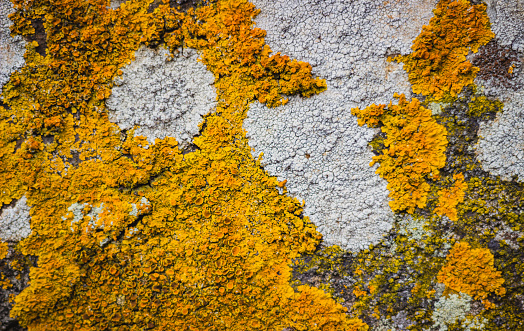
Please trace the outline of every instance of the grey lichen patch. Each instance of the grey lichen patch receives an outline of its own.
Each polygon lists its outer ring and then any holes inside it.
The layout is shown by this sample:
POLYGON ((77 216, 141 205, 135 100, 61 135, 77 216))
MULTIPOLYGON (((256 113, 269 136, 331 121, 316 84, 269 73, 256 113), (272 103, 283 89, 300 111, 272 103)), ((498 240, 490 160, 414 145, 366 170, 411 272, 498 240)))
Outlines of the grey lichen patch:
POLYGON ((347 249, 357 251, 377 242, 392 227, 393 215, 388 204, 387 183, 375 173, 376 168, 369 166, 373 154, 367 144, 378 131, 358 126, 356 118, 351 115, 351 107, 364 107, 377 102, 388 103, 395 92, 411 95, 411 88, 406 74, 401 65, 387 61, 388 55, 409 53, 412 41, 420 32, 423 25, 429 23, 436 1, 346 1, 336 0, 307 2, 283 0, 277 1, 257 0, 253 3, 263 11, 256 19, 257 26, 268 31, 266 41, 272 49, 308 62, 313 66, 313 73, 327 80, 327 91, 307 99, 292 97, 287 105, 272 110, 259 103, 252 104, 244 124, 251 146, 255 148, 254 156, 264 153, 262 165, 272 174, 287 180, 287 187, 290 194, 305 201, 305 213, 318 227, 327 245, 336 244, 347 249))
POLYGON ((495 242, 500 242, 502 241, 510 247, 515 250, 519 250, 520 246, 519 245, 520 238, 524 237, 524 234, 521 232, 512 230, 510 227, 504 226, 503 225, 502 229, 498 230, 494 238, 495 242))
POLYGON ((395 315, 388 319, 383 317, 379 320, 374 328, 375 331, 389 331, 393 330, 397 331, 402 330, 410 330, 407 328, 415 323, 408 318, 407 317, 407 313, 404 311, 395 315))
POLYGON ((476 154, 484 169, 505 180, 511 180, 513 176, 517 176, 517 180, 522 182, 524 178, 524 95, 522 88, 524 84, 524 74, 522 66, 522 55, 515 51, 524 51, 524 8, 524 1, 505 1, 489 0, 488 5, 488 13, 496 39, 482 49, 472 63, 480 66, 480 73, 475 82, 488 96, 496 98, 504 103, 503 111, 497 114, 497 118, 493 121, 480 124, 479 133, 480 138, 476 146, 476 154))
MULTIPOLYGON (((70 218, 70 229, 72 232, 81 231, 88 233, 96 232, 102 230, 108 230, 106 226, 112 227, 114 225, 112 220, 108 223, 100 221, 103 216, 102 214, 104 211, 111 212, 110 207, 106 207, 104 203, 101 203, 97 205, 93 205, 85 203, 73 203, 68 207, 68 212, 72 214, 72 218, 70 218), (86 225, 76 226, 75 224, 82 221, 85 217, 89 220, 86 225)), ((151 206, 151 202, 143 196, 138 203, 130 203, 131 209, 128 214, 135 220, 140 216, 140 209, 151 206)), ((122 233, 128 239, 138 232, 138 229, 134 227, 124 228, 122 233)), ((111 241, 111 236, 107 236, 99 241, 99 245, 102 247, 111 241)), ((68 220, 68 216, 61 216, 64 221, 68 220)))
POLYGON ((480 124, 479 133, 480 138, 476 147, 477 157, 482 164, 483 168, 492 174, 498 176, 505 180, 511 180, 513 176, 517 176, 517 181, 524 182, 524 92, 516 92, 509 95, 504 102, 504 110, 497 114, 497 118, 494 121, 480 124))
MULTIPOLYGON (((82 220, 86 216, 90 217, 89 226, 94 227, 96 226, 98 219, 99 221, 100 215, 104 209, 104 204, 102 203, 98 206, 91 206, 85 203, 73 203, 68 209, 69 212, 73 213, 73 219, 70 224, 71 231, 74 231, 73 225, 82 220), (91 207, 89 212, 84 215, 84 208, 87 206, 91 207)), ((66 220, 66 217, 62 217, 62 219, 66 220)), ((88 230, 86 228, 86 233, 88 230)))
POLYGON ((445 107, 449 105, 448 103, 438 102, 430 102, 427 106, 427 108, 431 110, 432 114, 432 115, 436 115, 440 114, 445 107))
POLYGON ((126 2, 128 0, 111 0, 110 3, 109 8, 113 9, 114 10, 120 7, 121 4, 126 2))
POLYGON ((109 118, 113 122, 118 124, 121 129, 132 129, 135 125, 139 127, 135 132, 135 136, 145 136, 149 142, 154 143, 156 138, 162 139, 169 136, 175 137, 182 147, 186 146, 191 143, 193 137, 199 133, 199 125, 202 121, 202 116, 213 110, 216 104, 216 92, 213 85, 214 77, 203 64, 197 61, 198 55, 196 51, 191 49, 184 49, 173 57, 169 57, 169 51, 161 47, 157 50, 141 47, 135 54, 136 60, 123 69, 123 75, 115 80, 115 86, 112 91, 112 95, 107 101, 107 105, 110 110, 109 118))
POLYGON ((7 16, 15 11, 11 2, 7 0, 0 0, 0 94, 1 92, 1 88, 9 79, 11 74, 22 67, 25 62, 23 57, 25 50, 25 45, 26 43, 21 36, 11 37, 10 34, 10 26, 12 23, 7 16))
POLYGON ((258 103, 252 106, 244 123, 251 146, 255 148, 254 156, 263 151, 262 165, 272 174, 287 180, 288 193, 306 201, 305 212, 317 226, 327 244, 335 244, 353 251, 363 249, 371 243, 377 242, 390 228, 393 215, 388 206, 386 182, 377 176, 369 165, 372 155, 366 144, 373 138, 374 131, 360 128, 348 112, 343 108, 331 110, 329 99, 320 97, 306 100, 293 98, 288 105, 277 109, 268 109, 258 103))
POLYGON ((487 320, 479 316, 476 316, 472 318, 467 318, 466 320, 462 322, 462 325, 465 329, 465 331, 478 331, 485 330, 487 320))
POLYGON ((424 248, 424 244, 423 239, 432 234, 426 222, 422 219, 416 219, 409 215, 404 217, 398 222, 399 226, 399 230, 398 233, 402 235, 406 235, 409 239, 413 239, 418 242, 421 247, 424 248))
POLYGON ((432 318, 434 322, 434 327, 439 328, 436 330, 444 331, 448 331, 448 325, 465 319, 470 310, 472 298, 468 295, 463 293, 451 294, 447 296, 441 296, 439 300, 435 303, 435 307, 433 313, 432 318))
POLYGON ((1 240, 14 242, 19 241, 31 234, 30 219, 30 208, 27 204, 27 200, 25 196, 21 197, 14 205, 3 209, 0 215, 0 236, 1 240))
MULTIPOLYGON (((73 203, 67 210, 73 213, 73 219, 71 222, 71 226, 76 223, 80 221, 83 217, 83 209, 85 205, 86 204, 80 203, 73 203)), ((64 217, 62 217, 63 220, 67 219, 64 217)))
MULTIPOLYGON (((495 54, 488 54, 487 59, 492 58, 489 62, 495 62, 496 68, 510 67, 504 70, 515 67, 513 72, 507 72, 508 78, 493 70, 485 71, 491 74, 492 79, 487 75, 482 75, 476 78, 475 82, 487 96, 498 99, 504 104, 503 111, 498 113, 494 121, 480 123, 478 134, 480 138, 476 146, 477 159, 481 162, 483 169, 496 176, 500 176, 504 180, 512 180, 512 176, 517 176, 517 181, 524 182, 524 92, 522 88, 524 84, 524 71, 519 53, 501 48, 498 44, 503 44, 503 40, 497 40, 497 44, 485 46, 490 47, 485 53, 490 51, 495 54)), ((497 26, 505 22, 499 17, 492 26, 493 31, 498 30, 497 26)), ((524 16, 517 16, 513 19, 518 20, 524 16)), ((513 6, 508 3, 504 8, 513 6)), ((524 9, 524 2, 520 8, 524 9)), ((504 20, 511 20, 507 16, 504 20)), ((483 60, 477 63, 483 64, 483 60)), ((485 68, 481 67, 481 72, 485 68)))
POLYGON ((143 197, 142 197, 138 206, 136 205, 138 204, 131 204, 132 208, 132 210, 130 213, 131 216, 137 217, 138 215, 139 210, 138 207, 147 206, 151 205, 147 198, 143 197))
POLYGON ((492 26, 492 30, 502 45, 510 47, 515 50, 524 51, 524 31, 522 28, 524 25, 524 0, 513 0, 509 1, 505 0, 485 0, 484 2, 488 5, 487 12, 492 26))
POLYGON ((473 316, 471 308, 472 306, 472 299, 469 295, 462 293, 457 294, 452 294, 440 296, 439 300, 435 303, 435 307, 433 313, 432 318, 434 322, 434 329, 441 331, 447 331, 450 324, 458 323, 460 327, 467 331, 480 330, 484 330, 486 321, 482 316, 473 316))

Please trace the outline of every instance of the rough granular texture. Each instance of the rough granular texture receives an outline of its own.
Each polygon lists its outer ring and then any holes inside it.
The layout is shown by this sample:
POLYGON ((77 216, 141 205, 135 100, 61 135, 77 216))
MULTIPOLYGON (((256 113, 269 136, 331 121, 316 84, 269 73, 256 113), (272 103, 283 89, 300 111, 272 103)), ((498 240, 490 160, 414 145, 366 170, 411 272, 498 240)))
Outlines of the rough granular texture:
POLYGON ((182 147, 190 143, 193 137, 198 134, 202 116, 211 111, 216 105, 216 93, 213 85, 214 79, 213 74, 206 70, 205 66, 197 61, 198 55, 194 49, 185 49, 170 59, 168 51, 162 48, 155 50, 142 46, 135 54, 135 61, 123 69, 123 76, 116 79, 111 97, 107 100, 107 105, 110 110, 110 120, 118 124, 121 129, 131 129, 136 125, 140 126, 135 132, 135 136, 144 135, 153 144, 156 138, 175 137, 182 147))
POLYGON ((477 52, 479 48, 489 42, 494 36, 490 28, 489 19, 485 11, 485 5, 473 5, 467 0, 440 0, 434 12, 435 16, 430 20, 430 24, 424 27, 421 33, 414 42, 412 48, 413 52, 406 56, 399 56, 394 59, 405 63, 404 68, 409 74, 409 79, 413 86, 413 92, 427 96, 435 100, 440 100, 445 98, 454 97, 466 86, 471 85, 479 69, 475 67, 466 58, 469 52, 477 52))
POLYGON ((524 33, 522 27, 524 23, 514 27, 512 22, 524 22, 524 2, 520 0, 506 3, 492 2, 488 7, 492 28, 498 38, 485 47, 473 60, 480 66, 480 73, 475 82, 487 95, 504 103, 503 111, 497 114, 497 118, 493 121, 480 123, 479 132, 480 138, 476 146, 477 157, 485 170, 506 180, 511 180, 512 176, 517 176, 517 181, 524 182, 524 92, 522 88, 524 84, 524 69, 522 64, 523 58, 522 54, 514 50, 524 51, 524 33), (516 40, 510 42, 507 36, 514 33, 516 40), (515 12, 510 16, 503 16, 510 12, 515 12))
MULTIPOLYGON (((284 103, 286 95, 310 96, 325 90, 325 81, 312 77, 310 64, 271 51, 264 43, 264 31, 254 28, 255 7, 246 0, 222 0, 181 14, 164 2, 149 13, 151 0, 128 1, 115 10, 108 10, 109 1, 38 0, 30 3, 20 1, 16 19, 17 29, 26 31, 28 19, 45 18, 48 57, 41 57, 34 42, 28 46, 27 65, 3 88, 7 107, 0 107, 0 126, 8 132, 0 137, 0 178, 1 204, 6 204, 26 194, 31 210, 32 235, 18 243, 23 254, 38 257, 38 267, 31 268, 31 283, 16 298, 10 314, 31 330, 139 330, 146 329, 169 330, 282 330, 288 327, 298 330, 367 330, 367 324, 346 314, 348 310, 321 289, 305 285, 294 287, 291 281, 291 261, 302 252, 313 252, 322 237, 302 211, 301 202, 285 194, 285 183, 276 182, 252 156, 242 125, 249 104, 255 100, 275 106, 284 103), (168 111, 175 101, 188 108, 181 118, 188 124, 187 115, 200 106, 198 94, 184 85, 205 89, 196 69, 196 53, 191 61, 182 61, 180 47, 197 49, 216 89, 219 102, 216 110, 207 115, 200 134, 193 141, 195 150, 181 150, 175 138, 156 139, 153 144, 109 121, 116 113, 105 106, 116 78, 115 97, 133 82, 142 86, 128 93, 127 104, 115 102, 125 111, 141 107, 139 124, 153 132, 163 121, 178 122, 168 111), (134 57, 142 43, 152 48, 164 41, 175 61, 173 67, 159 54, 134 57), (132 77, 119 71, 139 66, 132 77), (78 164, 69 163, 73 153, 78 154, 78 164), (165 67, 157 73, 156 65, 165 67)), ((128 116, 122 122, 134 127, 136 118, 128 116)), ((178 128, 165 133, 177 137, 178 128)))
POLYGON ((15 296, 19 294, 22 290, 28 286, 29 278, 29 269, 36 264, 36 260, 32 257, 26 256, 16 250, 16 243, 4 243, 0 241, 0 331, 22 331, 27 329, 20 326, 17 320, 8 316, 13 305, 15 296))
POLYGON ((492 30, 503 46, 509 46, 515 50, 524 51, 524 31, 522 28, 524 25, 524 0, 486 0, 487 6, 488 4, 487 10, 492 26, 492 30))
POLYGON ((8 15, 14 12, 13 6, 9 0, 0 0, 0 91, 1 93, 1 88, 9 79, 11 73, 21 68, 24 64, 25 41, 20 36, 12 37, 10 35, 10 25, 13 23, 9 20, 8 15))
POLYGON ((515 90, 513 86, 524 86, 524 73, 520 65, 519 70, 514 72, 511 80, 512 84, 508 86, 496 84, 493 80, 485 79, 477 79, 477 83, 491 96, 496 97, 504 104, 503 111, 497 114, 497 118, 493 121, 480 123, 479 132, 480 138, 476 146, 477 159, 481 162, 483 168, 492 174, 500 176, 505 180, 510 180, 513 176, 517 176, 517 181, 524 182, 524 91, 520 88, 515 90))
POLYGON ((318 227, 326 243, 339 245, 352 250, 358 250, 378 241, 391 227, 392 213, 388 205, 386 184, 369 165, 373 154, 367 145, 377 130, 358 126, 356 119, 350 112, 351 107, 364 107, 374 102, 387 103, 395 91, 411 96, 411 87, 401 65, 387 62, 388 55, 409 53, 412 41, 431 17, 436 1, 395 1, 390 3, 382 1, 276 1, 258 0, 253 3, 263 11, 256 19, 257 26, 267 31, 266 41, 271 47, 291 56, 307 60, 313 66, 313 73, 326 79, 328 90, 309 99, 291 98, 288 104, 272 110, 258 103, 252 104, 244 125, 256 156, 263 152, 262 163, 270 173, 286 180, 289 193, 305 201, 305 212, 318 227))
POLYGON ((289 106, 274 110, 258 105, 251 108, 248 119, 244 123, 250 139, 250 145, 255 148, 254 156, 263 151, 262 165, 272 174, 278 176, 280 180, 286 179, 289 193, 301 200, 305 200, 305 212, 318 227, 326 242, 354 250, 359 250, 380 239, 381 235, 390 229, 393 216, 389 208, 387 198, 387 183, 374 174, 375 167, 371 168, 369 164, 372 154, 367 148, 367 142, 373 138, 373 132, 368 129, 358 130, 351 115, 342 109, 337 113, 333 114, 327 111, 331 105, 324 97, 305 101, 292 97, 289 106))
POLYGON ((112 9, 117 9, 121 4, 126 2, 126 0, 111 0, 109 8, 110 7, 112 9))
POLYGON ((29 215, 30 208, 27 204, 26 196, 24 196, 13 205, 2 209, 0 216, 0 240, 7 241, 13 241, 15 242, 27 237, 31 233, 30 222, 30 213, 29 215))
POLYGON ((441 296, 439 300, 435 304, 435 310, 433 314, 432 318, 434 322, 434 326, 440 328, 437 330, 445 331, 449 330, 447 324, 455 323, 456 321, 460 321, 465 319, 470 310, 470 306, 472 298, 469 295, 462 293, 457 294, 451 294, 448 296, 441 296))
POLYGON ((479 68, 477 83, 483 86, 490 86, 494 88, 509 88, 515 90, 521 89, 524 85, 522 81, 519 81, 518 73, 522 70, 522 63, 519 58, 519 53, 508 46, 501 46, 496 38, 494 39, 485 46, 479 49, 479 52, 473 56, 472 64, 479 68))
POLYGON ((502 273, 494 268, 494 257, 490 250, 486 248, 472 248, 467 242, 458 242, 453 247, 446 258, 447 262, 445 266, 440 270, 437 277, 438 281, 446 285, 447 288, 453 291, 465 293, 476 299, 481 299, 487 309, 493 305, 486 299, 489 294, 493 293, 502 296, 506 293, 506 289, 502 285, 505 281, 502 277, 502 273))
POLYGON ((388 181, 389 196, 392 200, 389 204, 393 211, 406 211, 411 214, 415 208, 425 208, 428 194, 430 190, 430 186, 426 181, 431 178, 435 179, 439 177, 439 169, 445 165, 446 158, 445 153, 447 143, 445 127, 437 123, 431 115, 431 111, 423 106, 418 99, 414 98, 408 102, 404 95, 395 94, 394 97, 399 100, 397 106, 391 102, 387 106, 383 104, 379 105, 374 104, 361 110, 357 108, 352 109, 352 114, 359 116, 358 124, 373 127, 379 126, 386 137, 382 141, 386 149, 379 155, 373 157, 372 166, 376 163, 380 164, 376 173, 388 181))
POLYGON ((505 102, 503 112, 499 113, 495 121, 480 124, 479 135, 483 138, 479 140, 477 147, 477 156, 484 169, 495 175, 501 176, 503 180, 511 180, 512 176, 516 175, 518 181, 524 181, 524 92, 513 93, 511 100, 510 98, 505 102))
MULTIPOLYGON (((248 0, 211 0, 182 12, 172 7, 189 1, 129 0, 112 11, 109 0, 15 0, 14 31, 27 38, 39 31, 30 27, 40 21, 47 44, 43 54, 39 40, 28 41, 24 65, 3 87, 4 104, 0 107, 0 204, 7 209, 24 196, 31 207, 31 234, 17 243, 8 242, 8 257, 0 261, 0 283, 9 289, 0 293, 0 317, 7 312, 30 330, 298 330, 491 330, 524 330, 524 240, 524 183, 504 181, 484 171, 474 155, 480 122, 493 120, 513 95, 501 90, 469 86, 477 69, 464 81, 468 86, 440 103, 413 93, 401 65, 386 60, 410 52, 410 43, 423 41, 422 25, 431 17, 465 16, 470 0, 417 1, 258 1, 270 35, 253 24, 259 12, 248 0), (177 58, 182 47, 196 50, 207 70, 212 73, 217 105, 195 125, 199 130, 188 148, 180 149, 176 139, 135 136, 136 129, 154 132, 158 113, 169 113, 169 100, 178 100, 182 71, 160 71, 170 85, 155 77, 156 67, 171 65, 161 55, 164 46, 177 58), (128 130, 110 121, 117 112, 105 106, 114 90, 131 86, 129 80, 140 85, 124 112, 138 106, 146 109, 128 117, 128 130), (416 207, 390 210, 386 194, 407 191, 402 200, 418 199, 416 207), (327 246, 308 215, 313 215, 328 244, 339 242, 346 246, 327 246), (375 106, 394 102, 395 92, 407 95, 399 106, 375 106), (359 127, 351 108, 368 109, 356 114, 369 126, 359 127), (382 180, 369 165, 374 153, 382 180), (130 78, 128 69, 140 66, 140 74, 130 78), (134 57, 138 49, 151 55, 134 57), (306 191, 305 205, 297 198, 306 191), (265 170, 282 173, 278 179, 265 170), (143 69, 141 63, 159 63, 143 69)), ((436 48, 449 38, 452 51, 460 53, 477 48, 459 33, 464 24, 443 24, 439 39, 433 34, 427 42, 436 48)), ((456 61, 444 61, 438 91, 455 78, 456 61)), ((479 22, 484 33, 489 26, 481 0, 475 0, 479 22)), ((508 73, 516 77, 520 69, 509 62, 508 73)), ((0 256, 5 255, 6 245, 0 245, 0 256)))
POLYGON ((440 216, 446 215, 450 220, 457 221, 457 205, 464 201, 465 191, 467 189, 467 185, 464 181, 464 175, 461 173, 453 175, 453 186, 449 188, 438 191, 439 198, 437 208, 433 211, 440 216))

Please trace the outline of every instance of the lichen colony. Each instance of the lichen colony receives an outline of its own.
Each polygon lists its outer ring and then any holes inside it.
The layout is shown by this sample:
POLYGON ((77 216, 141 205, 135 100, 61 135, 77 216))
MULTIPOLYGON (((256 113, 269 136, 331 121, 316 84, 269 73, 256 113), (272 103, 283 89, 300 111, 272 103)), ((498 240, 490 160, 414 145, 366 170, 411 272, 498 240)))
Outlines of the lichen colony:
POLYGON ((328 1, 210 0, 201 2, 145 0, 1 0, 0 48, 0 55, 13 60, 0 68, 0 276, 2 320, 29 330, 513 330, 524 329, 524 235, 524 188, 521 158, 524 146, 504 143, 506 135, 518 142, 522 120, 516 119, 524 78, 518 27, 511 30, 515 46, 499 36, 504 17, 491 21, 496 3, 469 0, 411 1, 328 1), (512 164, 495 163, 493 141, 499 141, 512 164), (351 21, 354 37, 336 19, 351 21), (414 28, 399 24, 415 14, 414 28), (291 44, 289 56, 278 45, 291 44), (517 121, 509 131, 501 123, 517 121), (370 29, 358 31, 361 19, 370 29), (306 18, 318 14, 319 25, 306 18), (376 22, 368 13, 379 13, 376 22))

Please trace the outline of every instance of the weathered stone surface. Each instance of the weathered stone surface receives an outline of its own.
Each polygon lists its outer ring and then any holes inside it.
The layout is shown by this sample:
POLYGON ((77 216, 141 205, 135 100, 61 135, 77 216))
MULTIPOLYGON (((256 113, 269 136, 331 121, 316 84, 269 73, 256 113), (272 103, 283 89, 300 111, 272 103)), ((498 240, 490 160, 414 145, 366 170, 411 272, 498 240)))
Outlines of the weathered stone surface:
POLYGON ((114 0, 83 8, 100 16, 82 29, 80 44, 62 42, 60 29, 69 27, 70 14, 48 1, 23 3, 43 10, 27 21, 37 34, 11 37, 7 15, 15 11, 10 1, 0 0, 0 87, 10 82, 0 98, 0 177, 19 178, 18 164, 26 169, 17 194, 1 191, 7 202, 0 208, 0 255, 0 301, 0 330, 23 330, 16 319, 9 317, 15 297, 23 298, 20 324, 36 329, 58 324, 64 329, 75 329, 64 316, 91 329, 156 329, 173 322, 185 325, 196 316, 218 330, 237 330, 228 326, 246 318, 243 329, 271 328, 261 316, 270 316, 274 326, 283 320, 315 328, 317 315, 334 329, 347 322, 360 331, 369 330, 524 330, 524 323, 524 213, 524 1, 482 0, 251 0, 261 13, 246 16, 244 1, 217 0, 209 1, 178 0, 164 1, 114 0), (409 167, 425 158, 423 146, 431 146, 435 135, 447 144, 441 150, 442 167, 401 177, 409 194, 410 184, 427 185, 427 201, 411 209, 391 209, 392 178, 375 173, 387 158, 370 167, 373 157, 387 155, 409 167), (428 80, 460 85, 460 93, 437 98, 431 89, 414 91, 408 56, 428 80), (278 103, 282 85, 301 85, 283 106, 278 103), (376 104, 399 103, 399 93, 422 108, 381 107, 376 104), (207 8, 199 19, 186 15, 188 8, 207 8), (457 62, 436 79, 450 54, 457 62), (475 84, 462 87, 459 76, 465 72, 475 84), (19 163, 4 172, 4 161, 16 157, 19 163), (409 127, 419 113, 427 114, 417 128, 409 127), (477 54, 468 39, 482 40, 477 54), (465 38, 455 38, 458 29, 468 30, 465 38), (253 23, 268 34, 251 33, 253 23), (231 309, 237 320, 219 315, 231 309), (61 84, 69 78, 74 91, 61 84), (274 52, 263 53, 264 41, 274 52), (351 115, 355 106, 366 111, 351 115), (487 40, 473 35, 485 31, 487 40), (400 138, 387 144, 388 135, 400 138), (249 310, 263 302, 261 310, 249 310), (176 15, 168 8, 181 8, 176 15))

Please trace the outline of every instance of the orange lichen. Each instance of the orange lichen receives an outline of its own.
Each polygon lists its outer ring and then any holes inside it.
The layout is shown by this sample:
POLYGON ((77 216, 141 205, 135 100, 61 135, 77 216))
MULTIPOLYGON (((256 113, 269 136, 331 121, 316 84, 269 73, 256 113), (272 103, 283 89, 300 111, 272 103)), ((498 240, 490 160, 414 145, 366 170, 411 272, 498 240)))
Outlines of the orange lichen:
POLYGON ((6 243, 1 241, 1 237, 0 239, 0 260, 6 258, 8 251, 8 244, 6 243))
POLYGON ((366 296, 368 292, 361 290, 359 286, 355 286, 353 290, 353 293, 357 298, 362 296, 366 296))
POLYGON ((366 124, 370 127, 380 127, 387 137, 384 141, 385 150, 382 155, 374 156, 371 166, 376 163, 380 164, 375 172, 388 181, 389 195, 391 199, 390 206, 394 211, 406 210, 411 214, 416 207, 423 208, 426 204, 427 196, 431 186, 425 181, 430 178, 435 180, 439 175, 439 169, 445 165, 446 158, 445 151, 447 144, 446 129, 432 118, 431 111, 422 106, 420 102, 415 98, 408 102, 404 95, 395 94, 395 98, 398 98, 398 105, 394 105, 391 101, 389 105, 371 105, 362 110, 356 108, 352 109, 352 114, 358 117, 358 125, 366 124))
MULTIPOLYGON (((2 273, 0 273, 0 288, 7 289, 13 286, 10 280, 2 273)), ((8 251, 8 245, 6 242, 2 242, 0 237, 0 260, 4 259, 7 257, 8 251)))
MULTIPOLYGON (((294 295, 300 297, 289 308, 295 312, 293 328, 296 330, 306 331, 304 330, 312 330, 305 326, 309 324, 306 319, 310 316, 318 315, 321 319, 313 321, 313 324, 321 325, 322 327, 314 329, 320 330, 335 331, 341 330, 337 315, 331 315, 331 311, 333 311, 335 304, 331 297, 326 297, 325 292, 319 289, 306 286, 298 286, 299 294, 294 295), (315 302, 321 303, 319 305, 313 306, 308 303, 315 302), (314 312, 317 308, 321 311, 314 312), (305 289, 309 289, 309 291, 304 291, 305 289)), ((354 331, 368 331, 368 326, 358 318, 352 318, 347 320, 346 324, 343 326, 343 330, 354 331)))
POLYGON ((48 48, 45 58, 36 53, 34 44, 29 44, 26 54, 26 66, 14 74, 4 88, 4 101, 9 107, 1 108, 0 167, 1 205, 25 194, 31 207, 31 235, 19 243, 23 253, 38 256, 38 266, 30 269, 30 286, 17 296, 11 314, 31 330, 99 330, 103 329, 136 330, 148 329, 171 330, 213 329, 218 330, 281 330, 286 327, 302 330, 366 330, 367 326, 358 319, 350 319, 344 308, 323 291, 310 286, 290 287, 291 261, 301 253, 314 251, 321 237, 307 217, 301 219, 302 203, 278 192, 279 181, 267 174, 252 156, 242 125, 250 102, 257 100, 273 107, 285 103, 285 94, 300 94, 306 97, 326 89, 325 81, 312 77, 310 65, 270 51, 263 39, 265 32, 254 27, 253 19, 258 12, 248 1, 222 0, 182 14, 169 7, 167 1, 148 13, 152 0, 129 0, 115 10, 109 9, 107 0, 38 0, 29 2, 16 0, 13 32, 26 33, 28 20, 44 17, 48 48), (195 139, 196 151, 182 154, 175 139, 170 137, 150 143, 143 137, 134 137, 134 131, 123 132, 109 121, 104 101, 111 93, 112 81, 131 60, 141 43, 153 45, 163 42, 175 54, 181 46, 192 47, 200 51, 202 61, 215 76, 219 104, 214 112, 206 116, 200 136, 195 139))
POLYGON ((487 248, 478 248, 472 249, 468 243, 464 242, 458 242, 453 247, 446 258, 447 262, 445 266, 440 270, 437 277, 438 281, 444 284, 450 289, 457 292, 461 292, 469 295, 476 299, 482 300, 486 308, 492 307, 492 304, 487 300, 487 296, 492 293, 501 296, 505 295, 506 289, 501 285, 505 282, 502 277, 501 272, 496 270, 494 266, 494 258, 492 253, 487 248))
POLYGON ((411 54, 394 58, 404 63, 404 68, 409 74, 409 78, 414 93, 430 96, 437 100, 441 99, 448 95, 455 96, 461 91, 463 87, 472 84, 479 68, 473 66, 466 57, 470 51, 477 52, 480 46, 487 44, 494 36, 491 30, 485 4, 472 5, 469 0, 441 0, 434 11, 434 16, 430 21, 429 25, 424 26, 418 37, 413 42, 411 54))
POLYGON ((454 185, 450 188, 444 189, 439 191, 438 194, 439 196, 437 206, 434 211, 437 214, 441 216, 446 215, 450 220, 456 221, 458 217, 457 214, 457 205, 464 201, 465 193, 466 188, 467 190, 467 185, 464 181, 464 176, 461 172, 457 174, 453 175, 454 185))
POLYGON ((4 289, 8 289, 12 287, 13 287, 13 285, 11 281, 2 273, 1 275, 0 273, 0 288, 4 289))
MULTIPOLYGON (((230 1, 219 1, 213 5, 202 8, 196 13, 197 18, 202 24, 194 25, 189 29, 191 34, 199 38, 191 38, 184 40, 187 46, 202 50, 202 61, 217 79, 215 86, 227 100, 241 104, 251 99, 255 99, 271 107, 284 104, 288 101, 282 95, 300 94, 305 97, 318 93, 326 89, 326 81, 312 77, 310 64, 302 61, 290 60, 288 56, 278 53, 270 55, 272 51, 264 41, 265 31, 253 26, 252 20, 259 12, 254 6, 243 1, 238 2, 230 1), (227 35, 232 38, 223 38, 227 35)), ((172 50, 178 45, 167 43, 172 50)))

